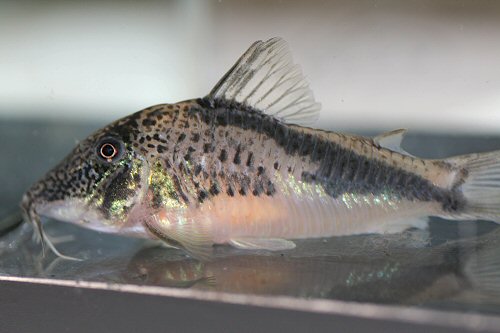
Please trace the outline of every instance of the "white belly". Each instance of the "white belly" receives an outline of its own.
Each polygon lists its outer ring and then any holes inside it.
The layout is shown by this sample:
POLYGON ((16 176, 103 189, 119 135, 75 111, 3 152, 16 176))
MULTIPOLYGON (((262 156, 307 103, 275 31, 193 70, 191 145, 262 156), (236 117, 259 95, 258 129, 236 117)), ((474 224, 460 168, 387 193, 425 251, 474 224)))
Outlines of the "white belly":
POLYGON ((232 196, 220 195, 210 201, 203 204, 197 209, 198 213, 211 221, 213 239, 214 243, 226 243, 232 239, 245 237, 294 239, 324 237, 369 233, 390 233, 399 232, 411 227, 425 227, 427 223, 417 218, 435 214, 439 211, 439 204, 432 202, 413 202, 406 200, 399 200, 385 196, 368 194, 364 195, 358 195, 346 194, 335 199, 319 191, 311 191, 298 194, 281 192, 272 197, 266 196, 232 196))

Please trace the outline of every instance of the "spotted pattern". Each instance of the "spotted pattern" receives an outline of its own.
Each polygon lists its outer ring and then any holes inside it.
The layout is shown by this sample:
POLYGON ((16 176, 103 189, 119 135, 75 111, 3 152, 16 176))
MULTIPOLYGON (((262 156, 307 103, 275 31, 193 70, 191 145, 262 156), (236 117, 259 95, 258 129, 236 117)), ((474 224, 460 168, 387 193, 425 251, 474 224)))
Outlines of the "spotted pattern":
MULTIPOLYGON (((465 202, 462 194, 455 190, 450 190, 435 186, 428 180, 419 175, 398 167, 392 163, 370 158, 345 148, 333 141, 327 140, 322 136, 294 129, 276 119, 244 106, 200 99, 197 102, 201 107, 193 107, 191 112, 200 114, 200 119, 205 123, 217 128, 230 128, 232 133, 235 128, 244 131, 250 131, 254 137, 261 135, 272 139, 275 145, 284 149, 285 156, 277 155, 274 160, 268 161, 269 169, 278 170, 285 164, 289 173, 298 174, 300 179, 307 182, 320 183, 328 194, 336 198, 346 193, 361 194, 374 194, 389 193, 404 199, 424 201, 436 201, 441 203, 445 211, 456 212, 464 208, 465 202)), ((262 164, 254 168, 254 178, 263 180, 253 184, 251 193, 257 195, 264 193, 274 193, 271 173, 262 164)), ((244 146, 238 144, 235 149, 233 163, 237 165, 241 164, 241 156, 247 153, 246 166, 253 166, 253 153, 251 144, 244 146)), ((371 144, 367 140, 366 145, 371 144)))
POLYGON ((229 196, 274 196, 280 189, 277 177, 292 177, 306 183, 320 184, 325 192, 334 198, 347 194, 377 194, 386 193, 403 199, 440 202, 445 211, 458 212, 464 207, 464 198, 455 188, 450 190, 435 186, 426 178, 402 168, 388 160, 372 158, 357 152, 367 150, 373 142, 358 140, 359 149, 349 149, 333 140, 327 139, 324 132, 287 125, 272 117, 242 105, 204 99, 200 99, 173 104, 156 105, 119 120, 96 132, 77 146, 70 155, 27 192, 23 200, 23 208, 27 211, 32 211, 35 204, 60 200, 70 197, 84 199, 90 207, 96 207, 106 219, 123 219, 134 203, 134 198, 145 190, 140 186, 148 185, 147 197, 150 206, 155 209, 165 207, 175 209, 193 205, 199 205, 222 194, 229 196), (100 139, 108 135, 122 142, 125 150, 119 159, 110 163, 96 157, 96 145, 100 139), (144 172, 148 168, 148 180, 144 172))
POLYGON ((138 169, 141 162, 137 161, 137 154, 134 148, 133 140, 138 137, 139 127, 137 123, 139 112, 126 118, 120 120, 96 132, 83 141, 57 166, 31 187, 25 194, 21 205, 24 211, 32 215, 36 214, 35 207, 44 203, 64 200, 70 198, 82 199, 87 205, 100 211, 103 215, 103 219, 116 218, 121 220, 128 211, 131 204, 130 200, 141 188, 141 181, 138 169), (98 144, 103 137, 112 137, 124 143, 119 159, 108 162, 98 156, 98 144))

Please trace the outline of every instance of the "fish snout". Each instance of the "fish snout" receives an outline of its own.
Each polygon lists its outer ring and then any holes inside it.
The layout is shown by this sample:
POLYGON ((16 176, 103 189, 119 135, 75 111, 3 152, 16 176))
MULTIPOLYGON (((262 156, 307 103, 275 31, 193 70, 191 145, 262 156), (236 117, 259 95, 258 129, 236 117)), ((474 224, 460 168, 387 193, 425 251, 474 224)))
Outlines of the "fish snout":
POLYGON ((40 218, 37 212, 37 207, 39 204, 39 197, 38 195, 40 192, 38 183, 29 190, 23 194, 20 205, 21 211, 22 209, 23 218, 25 222, 29 222, 34 224, 39 223, 40 218))

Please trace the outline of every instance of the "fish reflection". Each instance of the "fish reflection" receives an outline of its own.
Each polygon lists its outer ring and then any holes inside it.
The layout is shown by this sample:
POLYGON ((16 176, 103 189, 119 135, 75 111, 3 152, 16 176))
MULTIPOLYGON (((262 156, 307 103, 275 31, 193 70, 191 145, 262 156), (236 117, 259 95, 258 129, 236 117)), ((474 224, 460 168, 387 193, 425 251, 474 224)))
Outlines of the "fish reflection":
MULTIPOLYGON (((432 247, 411 245, 407 240, 393 241, 386 237, 364 236, 356 239, 340 238, 331 243, 299 242, 296 250, 279 253, 273 252, 250 254, 233 249, 226 253, 223 247, 213 261, 203 262, 188 256, 181 250, 158 247, 132 242, 124 244, 121 237, 97 239, 91 237, 95 251, 88 254, 87 260, 79 262, 57 259, 42 258, 37 248, 29 238, 30 230, 23 231, 24 241, 16 233, 0 239, 0 275, 28 276, 61 279, 94 281, 195 289, 244 294, 275 295, 392 304, 434 305, 438 303, 448 305, 457 302, 500 305, 500 232, 500 228, 495 230, 482 236, 459 240, 432 247), (108 245, 109 252, 119 247, 119 251, 109 253, 102 249, 102 245, 108 245)), ((61 245, 74 246, 82 242, 69 242, 61 245)), ((499 312, 496 306, 492 311, 499 312)))
POLYGON ((133 283, 164 286, 191 287, 197 289, 236 293, 270 295, 284 295, 308 298, 325 298, 352 301, 397 304, 420 304, 431 301, 449 299, 459 296, 464 290, 480 293, 485 291, 481 284, 481 277, 498 278, 493 288, 500 282, 499 264, 500 256, 493 250, 498 247, 499 232, 495 232, 482 239, 449 243, 434 248, 404 249, 381 251, 372 255, 328 255, 312 257, 306 257, 282 255, 246 255, 221 257, 209 262, 203 262, 190 258, 171 261, 171 256, 161 248, 151 248, 140 250, 128 264, 126 279, 133 283), (490 270, 477 263, 494 260, 497 266, 490 270), (205 283, 208 278, 212 283, 205 283))

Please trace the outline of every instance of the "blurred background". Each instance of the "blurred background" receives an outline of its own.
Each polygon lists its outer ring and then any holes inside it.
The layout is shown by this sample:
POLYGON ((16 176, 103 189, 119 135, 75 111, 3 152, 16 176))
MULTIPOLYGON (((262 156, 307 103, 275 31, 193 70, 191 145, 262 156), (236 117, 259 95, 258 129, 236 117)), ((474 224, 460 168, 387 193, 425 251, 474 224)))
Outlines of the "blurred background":
POLYGON ((151 105, 203 96, 253 41, 280 35, 288 40, 296 61, 301 64, 323 109, 320 126, 327 128, 376 128, 387 129, 405 127, 415 130, 498 134, 500 126, 500 2, 475 0, 363 1, 147 1, 0 1, 0 122, 10 119, 71 120, 104 124, 109 121, 151 105))

